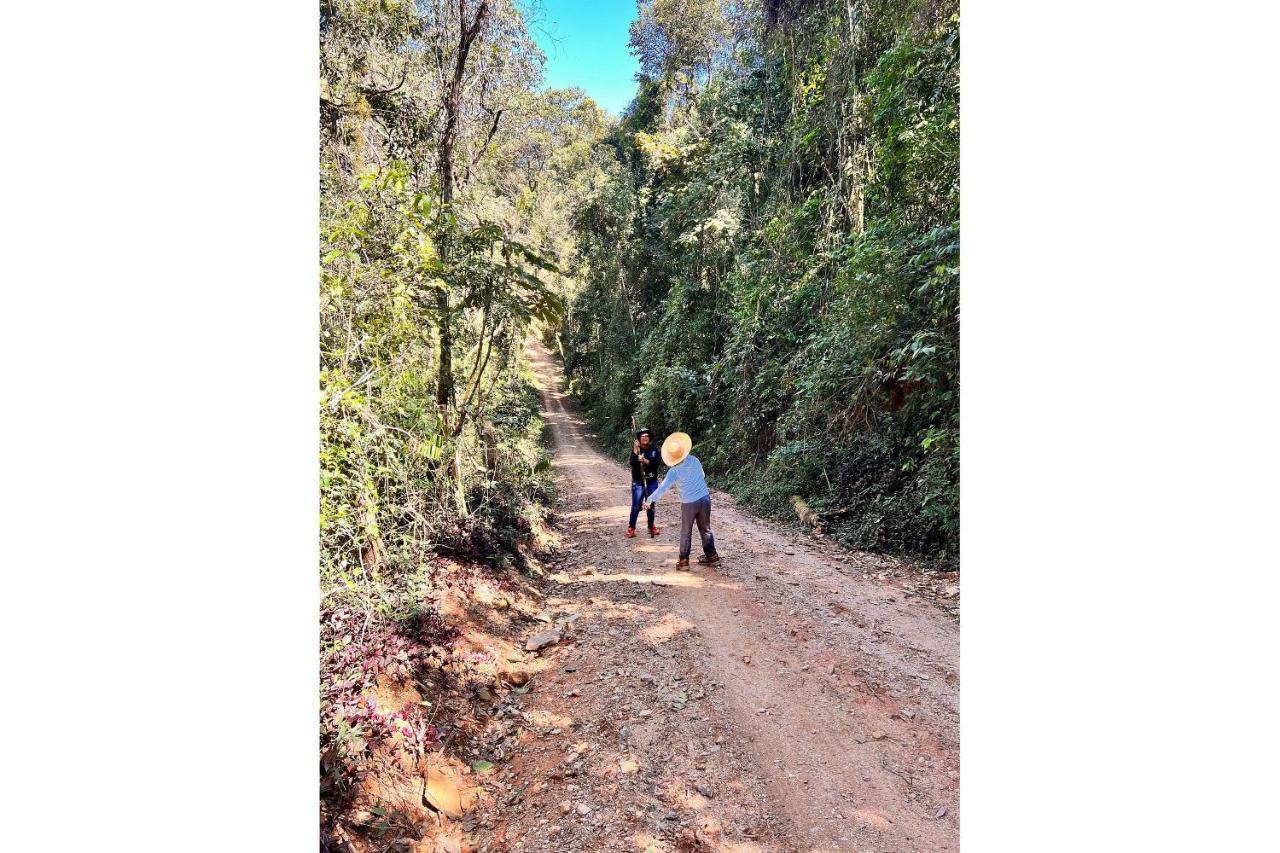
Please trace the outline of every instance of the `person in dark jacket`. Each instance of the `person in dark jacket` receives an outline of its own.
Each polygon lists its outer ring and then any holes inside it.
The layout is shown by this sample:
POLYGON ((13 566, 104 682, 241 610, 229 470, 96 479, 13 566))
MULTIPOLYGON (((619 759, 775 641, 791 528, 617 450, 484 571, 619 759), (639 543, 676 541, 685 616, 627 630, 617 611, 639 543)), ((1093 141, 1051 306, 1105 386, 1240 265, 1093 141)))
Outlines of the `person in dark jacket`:
MULTIPOLYGON (((630 458, 631 478, 631 507, 626 537, 633 538, 636 534, 635 527, 641 507, 658 486, 658 466, 660 458, 659 450, 652 444, 651 432, 645 427, 636 431, 630 458)), ((648 530, 651 537, 657 537, 661 531, 655 526, 655 508, 650 505, 647 509, 648 530)))

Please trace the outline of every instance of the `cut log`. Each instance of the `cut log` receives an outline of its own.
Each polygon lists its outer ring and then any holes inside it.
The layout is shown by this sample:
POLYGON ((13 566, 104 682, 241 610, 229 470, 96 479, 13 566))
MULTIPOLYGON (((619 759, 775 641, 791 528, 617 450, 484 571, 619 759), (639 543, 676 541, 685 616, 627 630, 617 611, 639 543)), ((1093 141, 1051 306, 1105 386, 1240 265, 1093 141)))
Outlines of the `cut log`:
POLYGON ((801 522, 807 526, 814 528, 819 531, 821 530, 821 519, 803 499, 797 495, 793 495, 790 500, 801 522))

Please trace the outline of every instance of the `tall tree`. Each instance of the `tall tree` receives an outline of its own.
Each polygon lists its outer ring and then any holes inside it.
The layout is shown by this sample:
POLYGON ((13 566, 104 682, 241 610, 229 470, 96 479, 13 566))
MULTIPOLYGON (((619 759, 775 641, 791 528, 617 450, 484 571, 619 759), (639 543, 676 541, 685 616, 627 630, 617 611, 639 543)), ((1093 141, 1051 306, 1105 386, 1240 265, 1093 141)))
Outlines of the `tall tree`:
POLYGON ((810 0, 712 8, 713 0, 640 0, 631 40, 646 79, 610 146, 616 166, 605 170, 610 180, 579 208, 577 243, 585 285, 575 296, 563 334, 570 377, 603 434, 622 436, 635 410, 655 429, 683 429, 702 436, 703 460, 758 509, 787 515, 792 493, 805 497, 849 544, 953 560, 958 546, 959 19, 956 0, 810 0))
MULTIPOLYGON (((454 161, 462 101, 463 85, 467 77, 468 61, 472 48, 489 12, 489 0, 470 3, 466 0, 457 0, 456 41, 452 71, 444 91, 443 103, 445 122, 439 145, 439 151, 441 200, 446 210, 452 205, 455 185, 454 161)), ((452 404, 454 394, 450 296, 449 291, 442 288, 437 291, 437 306, 441 319, 439 323, 439 350, 440 354, 436 403, 443 409, 452 404)))

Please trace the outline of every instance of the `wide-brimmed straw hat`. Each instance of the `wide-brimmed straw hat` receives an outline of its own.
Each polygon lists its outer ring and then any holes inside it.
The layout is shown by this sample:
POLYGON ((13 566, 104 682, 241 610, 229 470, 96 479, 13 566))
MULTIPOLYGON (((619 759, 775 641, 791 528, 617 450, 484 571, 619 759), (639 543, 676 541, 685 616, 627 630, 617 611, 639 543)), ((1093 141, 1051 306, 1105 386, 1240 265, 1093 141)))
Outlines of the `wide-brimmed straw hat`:
POLYGON ((661 455, 664 463, 670 467, 678 464, 684 460, 691 450, 692 446, 692 441, 689 435, 683 432, 674 432, 664 440, 661 450, 661 455))

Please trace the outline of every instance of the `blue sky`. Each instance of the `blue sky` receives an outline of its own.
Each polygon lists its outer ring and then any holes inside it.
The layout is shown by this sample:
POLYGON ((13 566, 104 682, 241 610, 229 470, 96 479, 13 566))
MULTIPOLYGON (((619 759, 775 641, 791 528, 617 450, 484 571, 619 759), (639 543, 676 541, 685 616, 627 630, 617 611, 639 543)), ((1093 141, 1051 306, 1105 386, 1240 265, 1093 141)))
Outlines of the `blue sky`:
POLYGON ((628 49, 629 26, 636 13, 635 0, 541 0, 543 14, 530 16, 529 24, 532 35, 546 55, 545 85, 550 88, 575 86, 582 89, 604 108, 618 116, 634 97, 636 87, 634 76, 639 65, 628 49))

